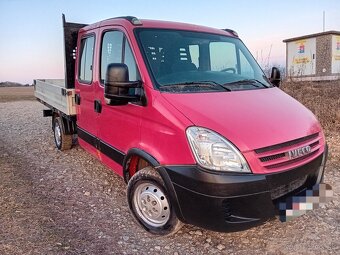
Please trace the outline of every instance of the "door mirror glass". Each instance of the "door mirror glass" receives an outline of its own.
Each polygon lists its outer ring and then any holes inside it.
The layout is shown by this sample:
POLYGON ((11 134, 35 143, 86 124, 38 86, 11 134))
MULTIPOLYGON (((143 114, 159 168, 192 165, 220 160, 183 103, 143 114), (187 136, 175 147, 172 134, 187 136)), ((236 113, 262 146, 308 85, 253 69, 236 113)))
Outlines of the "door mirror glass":
POLYGON ((279 69, 275 67, 273 67, 271 73, 270 81, 274 86, 279 87, 280 85, 281 79, 281 75, 279 69))
POLYGON ((107 66, 107 69, 104 84, 105 88, 104 96, 107 104, 114 105, 123 105, 129 102, 135 102, 140 100, 140 96, 134 95, 129 95, 129 88, 141 88, 141 81, 129 81, 129 73, 128 66, 123 63, 112 63, 107 66))

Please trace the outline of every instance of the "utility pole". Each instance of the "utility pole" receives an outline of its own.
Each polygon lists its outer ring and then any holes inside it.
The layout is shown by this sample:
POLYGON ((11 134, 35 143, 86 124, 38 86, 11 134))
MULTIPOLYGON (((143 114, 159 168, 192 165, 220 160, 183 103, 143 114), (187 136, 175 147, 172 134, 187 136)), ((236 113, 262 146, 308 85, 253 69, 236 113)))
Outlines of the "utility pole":
POLYGON ((325 11, 323 11, 323 32, 325 32, 325 11))

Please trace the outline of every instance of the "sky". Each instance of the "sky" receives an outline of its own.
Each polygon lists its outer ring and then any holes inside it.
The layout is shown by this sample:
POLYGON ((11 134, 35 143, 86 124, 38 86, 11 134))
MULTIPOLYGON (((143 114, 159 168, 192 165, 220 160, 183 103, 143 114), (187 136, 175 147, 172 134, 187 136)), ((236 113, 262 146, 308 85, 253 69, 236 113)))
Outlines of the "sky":
POLYGON ((0 46, 0 81, 10 81, 31 84, 36 78, 64 78, 63 39, 61 16, 63 12, 66 16, 66 20, 70 22, 90 24, 105 19, 118 16, 135 16, 142 19, 168 20, 208 26, 218 28, 230 28, 238 32, 240 37, 257 60, 261 66, 270 65, 285 66, 285 45, 282 40, 293 37, 322 32, 323 26, 323 10, 326 14, 325 30, 335 30, 340 31, 340 0, 287 0, 283 1, 261 0, 252 1, 238 0, 173 0, 169 1, 153 0, 128 0, 124 1, 108 0, 98 0, 94 1, 78 0, 0 0, 0 25, 1 29, 0 46))

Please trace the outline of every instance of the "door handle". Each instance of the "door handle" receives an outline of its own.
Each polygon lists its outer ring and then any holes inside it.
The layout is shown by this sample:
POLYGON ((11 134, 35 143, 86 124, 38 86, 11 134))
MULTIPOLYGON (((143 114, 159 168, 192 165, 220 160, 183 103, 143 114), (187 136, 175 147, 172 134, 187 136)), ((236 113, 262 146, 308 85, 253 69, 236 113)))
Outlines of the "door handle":
POLYGON ((95 100, 94 103, 94 111, 98 113, 101 113, 102 107, 101 101, 99 100, 95 100))
POLYGON ((78 94, 75 94, 75 103, 76 105, 80 105, 81 99, 80 94, 76 93, 78 94))

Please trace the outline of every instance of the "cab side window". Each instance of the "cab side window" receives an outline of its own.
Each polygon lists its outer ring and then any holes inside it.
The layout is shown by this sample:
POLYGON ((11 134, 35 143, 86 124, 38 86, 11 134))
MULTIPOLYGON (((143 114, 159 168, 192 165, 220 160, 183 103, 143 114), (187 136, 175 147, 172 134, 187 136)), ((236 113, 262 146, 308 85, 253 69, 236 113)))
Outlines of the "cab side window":
POLYGON ((112 63, 124 63, 128 66, 129 74, 129 81, 135 81, 140 79, 139 73, 137 69, 136 62, 129 44, 123 33, 119 31, 109 31, 104 33, 102 44, 101 53, 101 67, 100 78, 102 85, 105 81, 107 66, 112 63))
POLYGON ((129 80, 131 81, 135 81, 140 79, 139 75, 138 75, 136 63, 131 49, 129 44, 126 39, 125 41, 125 45, 124 56, 123 64, 124 63, 128 66, 129 74, 129 80))
POLYGON ((87 37, 81 40, 80 57, 79 69, 78 76, 80 81, 86 83, 91 83, 93 75, 92 70, 93 61, 94 45, 94 36, 90 36, 92 37, 87 37))
POLYGON ((107 67, 109 64, 114 63, 122 63, 122 55, 123 37, 123 33, 119 31, 109 31, 111 32, 106 32, 103 37, 101 52, 101 76, 100 78, 102 83, 104 83, 107 67))

